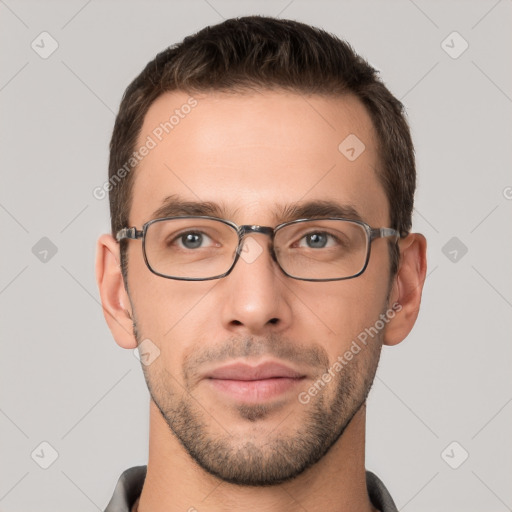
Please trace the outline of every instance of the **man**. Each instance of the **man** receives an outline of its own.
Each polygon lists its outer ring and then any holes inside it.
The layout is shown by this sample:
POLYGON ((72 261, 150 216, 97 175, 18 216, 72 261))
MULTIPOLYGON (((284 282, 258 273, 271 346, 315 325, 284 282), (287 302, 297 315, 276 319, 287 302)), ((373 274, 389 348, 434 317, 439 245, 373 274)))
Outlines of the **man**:
POLYGON ((376 72, 345 43, 322 31, 294 21, 248 16, 208 27, 158 55, 126 90, 116 121, 110 149, 109 182, 112 235, 103 235, 98 242, 97 279, 107 322, 118 345, 129 350, 139 346, 143 371, 151 395, 149 462, 122 474, 107 511, 296 511, 393 511, 397 509, 382 482, 364 467, 365 402, 376 371, 382 345, 394 345, 406 338, 417 318, 426 268, 426 241, 422 235, 410 233, 415 181, 414 151, 401 105, 376 76, 376 72))

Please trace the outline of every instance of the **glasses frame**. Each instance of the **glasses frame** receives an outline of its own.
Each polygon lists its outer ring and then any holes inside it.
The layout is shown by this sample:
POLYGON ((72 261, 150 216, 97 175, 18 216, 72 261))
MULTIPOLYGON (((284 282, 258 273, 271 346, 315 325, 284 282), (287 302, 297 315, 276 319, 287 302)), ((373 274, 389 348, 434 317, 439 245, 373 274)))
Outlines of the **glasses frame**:
POLYGON ((232 271, 239 259, 242 251, 244 238, 251 233, 258 233, 270 236, 271 240, 270 254, 282 272, 288 277, 298 280, 314 282, 339 281, 355 278, 363 274, 367 267, 370 259, 372 242, 378 238, 395 237, 397 242, 401 237, 400 232, 392 228, 383 227, 379 228, 373 228, 363 221, 339 217, 304 218, 282 223, 273 228, 268 226, 254 225, 238 225, 231 221, 217 217, 209 216, 185 215, 159 218, 151 220, 145 223, 140 231, 135 227, 128 227, 120 229, 116 234, 116 241, 142 239, 142 248, 144 260, 149 270, 154 274, 164 278, 185 281, 205 281, 218 279, 228 276, 232 271), (149 263, 146 253, 146 234, 149 227, 154 223, 177 219, 188 219, 188 218, 213 220, 218 221, 233 228, 238 233, 238 244, 232 266, 224 273, 216 276, 205 278, 188 278, 164 275, 154 270, 149 263), (316 278, 300 278, 287 273, 282 267, 274 251, 274 239, 277 232, 287 226, 314 220, 338 220, 357 224, 364 228, 367 238, 366 258, 363 267, 358 273, 348 277, 314 279, 316 278))

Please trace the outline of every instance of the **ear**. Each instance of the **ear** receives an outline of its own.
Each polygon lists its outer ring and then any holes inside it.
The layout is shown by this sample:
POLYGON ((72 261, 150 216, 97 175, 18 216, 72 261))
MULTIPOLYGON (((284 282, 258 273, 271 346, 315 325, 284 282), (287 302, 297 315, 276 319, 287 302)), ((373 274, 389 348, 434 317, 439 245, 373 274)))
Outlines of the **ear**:
POLYGON ((396 304, 395 310, 396 314, 387 324, 384 336, 384 345, 395 345, 401 342, 411 331, 417 318, 420 306, 422 292, 426 274, 426 240, 423 235, 415 233, 407 236, 399 241, 400 257, 399 269, 394 279, 390 295, 390 307, 396 304))
POLYGON ((120 263, 119 244, 111 235, 105 234, 98 239, 96 261, 96 278, 100 294, 104 315, 107 323, 117 344, 123 348, 132 349, 138 346, 133 331, 133 313, 129 297, 124 285, 120 263))

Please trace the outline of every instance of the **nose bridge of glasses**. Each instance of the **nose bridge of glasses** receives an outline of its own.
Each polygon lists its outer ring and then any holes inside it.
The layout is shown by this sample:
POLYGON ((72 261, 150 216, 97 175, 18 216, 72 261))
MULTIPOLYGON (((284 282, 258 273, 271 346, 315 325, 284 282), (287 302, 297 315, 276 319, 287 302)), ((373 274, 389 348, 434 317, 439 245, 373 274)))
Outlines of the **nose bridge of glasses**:
MULTIPOLYGON (((252 234, 261 234, 270 236, 270 241, 273 242, 274 234, 274 228, 268 226, 254 225, 242 225, 238 227, 239 241, 239 246, 238 250, 243 253, 244 249, 244 244, 246 244, 245 238, 252 234)), ((270 252, 272 259, 276 260, 276 257, 271 242, 269 245, 270 252)), ((257 243, 259 248, 257 251, 258 253, 263 250, 263 249, 259 243, 257 243)))
POLYGON ((254 233, 258 233, 268 235, 272 237, 274 232, 274 230, 272 227, 256 225, 243 225, 239 227, 239 233, 242 238, 249 234, 254 233))

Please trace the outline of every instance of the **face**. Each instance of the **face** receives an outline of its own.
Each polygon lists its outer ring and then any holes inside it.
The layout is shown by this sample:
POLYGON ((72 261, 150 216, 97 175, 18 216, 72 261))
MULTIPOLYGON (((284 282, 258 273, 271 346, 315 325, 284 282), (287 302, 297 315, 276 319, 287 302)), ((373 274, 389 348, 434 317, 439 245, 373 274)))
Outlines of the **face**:
MULTIPOLYGON (((150 272, 144 262, 140 242, 128 242, 128 287, 137 343, 147 339, 160 350, 158 358, 143 368, 151 396, 174 435, 202 469, 225 480, 243 485, 270 485, 293 478, 318 461, 334 445, 365 400, 375 374, 386 323, 378 320, 389 311, 388 297, 390 287, 388 242, 384 239, 374 240, 369 264, 362 276, 344 281, 306 282, 285 276, 271 257, 269 236, 256 232, 246 246, 259 251, 255 258, 240 258, 232 272, 222 279, 194 282, 165 279, 150 272), (363 343, 364 331, 373 327, 375 333, 363 343)), ((274 226, 292 219, 284 215, 285 208, 322 201, 334 203, 356 214, 373 228, 389 226, 388 201, 376 174, 379 167, 375 136, 369 116, 355 97, 327 98, 271 91, 247 94, 197 94, 193 108, 189 95, 181 92, 164 94, 149 108, 139 139, 139 147, 150 138, 156 142, 135 171, 129 226, 138 226, 152 219, 166 201, 207 202, 219 205, 215 215, 242 225, 274 226), (339 151, 339 145, 352 133, 364 144, 364 150, 355 160, 350 151, 339 151), (162 126, 177 109, 179 119, 166 134, 162 126)), ((176 206, 167 213, 180 214, 176 206)))

